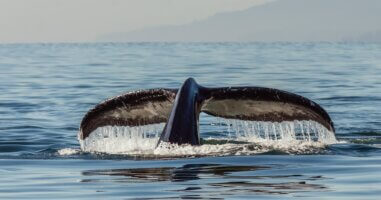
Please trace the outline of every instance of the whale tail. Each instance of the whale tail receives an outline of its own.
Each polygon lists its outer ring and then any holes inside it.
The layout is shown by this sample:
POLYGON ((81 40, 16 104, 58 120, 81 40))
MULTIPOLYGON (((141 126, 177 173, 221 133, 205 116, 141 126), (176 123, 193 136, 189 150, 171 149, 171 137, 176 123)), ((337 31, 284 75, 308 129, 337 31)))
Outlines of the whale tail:
POLYGON ((172 89, 158 88, 159 89, 140 90, 124 94, 104 101, 100 103, 93 108, 89 110, 83 118, 79 129, 78 138, 82 140, 86 138, 99 127, 108 126, 141 126, 150 124, 154 124, 166 122, 168 120, 168 116, 171 110, 176 94, 177 90, 172 89))
POLYGON ((328 113, 318 104, 311 100, 299 95, 277 89, 258 87, 228 87, 226 88, 215 88, 207 90, 208 94, 202 107, 201 111, 214 116, 231 119, 239 119, 253 121, 259 121, 278 122, 300 120, 309 120, 317 122, 322 125, 330 131, 335 133, 334 125, 328 113))
POLYGON ((175 89, 167 89, 163 88, 137 91, 128 93, 105 101, 99 104, 85 115, 81 123, 78 137, 83 140, 99 127, 106 126, 139 126, 166 122, 165 126, 160 138, 159 143, 162 141, 180 144, 189 144, 196 145, 200 144, 199 131, 199 115, 201 111, 210 115, 230 119, 238 119, 254 121, 261 121, 276 122, 300 120, 309 120, 314 121, 322 125, 330 131, 335 132, 333 123, 327 112, 320 106, 316 103, 306 98, 299 95, 277 89, 258 87, 234 87, 208 88, 200 86, 192 78, 188 78, 184 83, 179 90, 175 89))

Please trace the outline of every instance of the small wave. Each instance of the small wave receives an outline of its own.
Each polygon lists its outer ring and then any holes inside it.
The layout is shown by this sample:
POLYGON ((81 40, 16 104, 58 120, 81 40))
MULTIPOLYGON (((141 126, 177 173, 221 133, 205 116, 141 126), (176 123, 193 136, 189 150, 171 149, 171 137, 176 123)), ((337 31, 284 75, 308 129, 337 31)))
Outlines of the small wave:
POLYGON ((353 132, 349 133, 352 135, 365 136, 381 136, 381 132, 375 131, 363 131, 359 132, 353 132))
POLYGON ((62 156, 66 156, 78 154, 82 151, 80 149, 66 148, 62 149, 61 149, 57 151, 58 155, 62 156))
POLYGON ((363 144, 372 145, 381 144, 381 137, 379 136, 370 136, 366 137, 360 137, 348 138, 347 140, 351 142, 351 143, 358 144, 363 144))

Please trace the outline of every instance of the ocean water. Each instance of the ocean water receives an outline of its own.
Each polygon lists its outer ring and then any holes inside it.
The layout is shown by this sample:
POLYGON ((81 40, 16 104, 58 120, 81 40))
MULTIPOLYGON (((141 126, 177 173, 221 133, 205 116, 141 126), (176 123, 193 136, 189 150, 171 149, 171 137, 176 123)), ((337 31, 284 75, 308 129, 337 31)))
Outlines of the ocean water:
POLYGON ((0 44, 0 199, 296 199, 381 199, 381 44, 365 43, 112 43, 74 44, 0 44), (137 128, 121 127, 104 127, 91 143, 78 142, 77 135, 80 122, 87 111, 103 100, 132 90, 163 87, 178 88, 187 77, 193 77, 202 85, 212 87, 235 86, 257 86, 277 88, 299 94, 317 102, 330 114, 336 129, 336 136, 324 131, 320 134, 318 125, 311 122, 288 122, 276 124, 219 119, 202 114, 200 120, 200 133, 204 144, 198 147, 184 146, 166 146, 155 149, 157 138, 163 125, 137 128), (300 126, 319 133, 301 132, 300 126))

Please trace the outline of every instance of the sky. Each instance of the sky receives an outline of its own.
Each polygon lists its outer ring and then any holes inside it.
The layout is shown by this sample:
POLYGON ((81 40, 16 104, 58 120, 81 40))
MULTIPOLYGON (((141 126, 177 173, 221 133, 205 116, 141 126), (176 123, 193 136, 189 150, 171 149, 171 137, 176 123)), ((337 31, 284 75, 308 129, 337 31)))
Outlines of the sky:
POLYGON ((125 32, 163 25, 179 25, 201 20, 222 12, 228 12, 242 10, 271 1, 272 0, 0 0, 0 43, 41 42, 90 42, 95 41, 97 37, 110 33, 125 32))
POLYGON ((256 6, 243 10, 220 13, 199 21, 182 25, 162 26, 130 32, 115 33, 106 35, 98 41, 133 42, 149 41, 172 42, 176 41, 185 42, 207 42, 236 41, 243 42, 252 41, 269 42, 280 41, 295 42, 328 41, 332 42, 347 41, 377 42, 381 41, 381 0, 279 0, 259 6, 256 6))

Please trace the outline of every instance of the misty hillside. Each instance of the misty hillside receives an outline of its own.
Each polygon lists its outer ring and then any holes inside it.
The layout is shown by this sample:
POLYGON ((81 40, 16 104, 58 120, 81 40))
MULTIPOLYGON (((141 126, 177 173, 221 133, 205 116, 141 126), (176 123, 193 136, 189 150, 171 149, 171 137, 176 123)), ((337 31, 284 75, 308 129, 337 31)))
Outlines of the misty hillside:
POLYGON ((145 29, 126 33, 113 33, 99 38, 103 41, 381 41, 381 0, 279 0, 259 6, 252 7, 246 10, 218 14, 201 21, 194 22, 189 24, 174 26, 163 26, 145 29))

